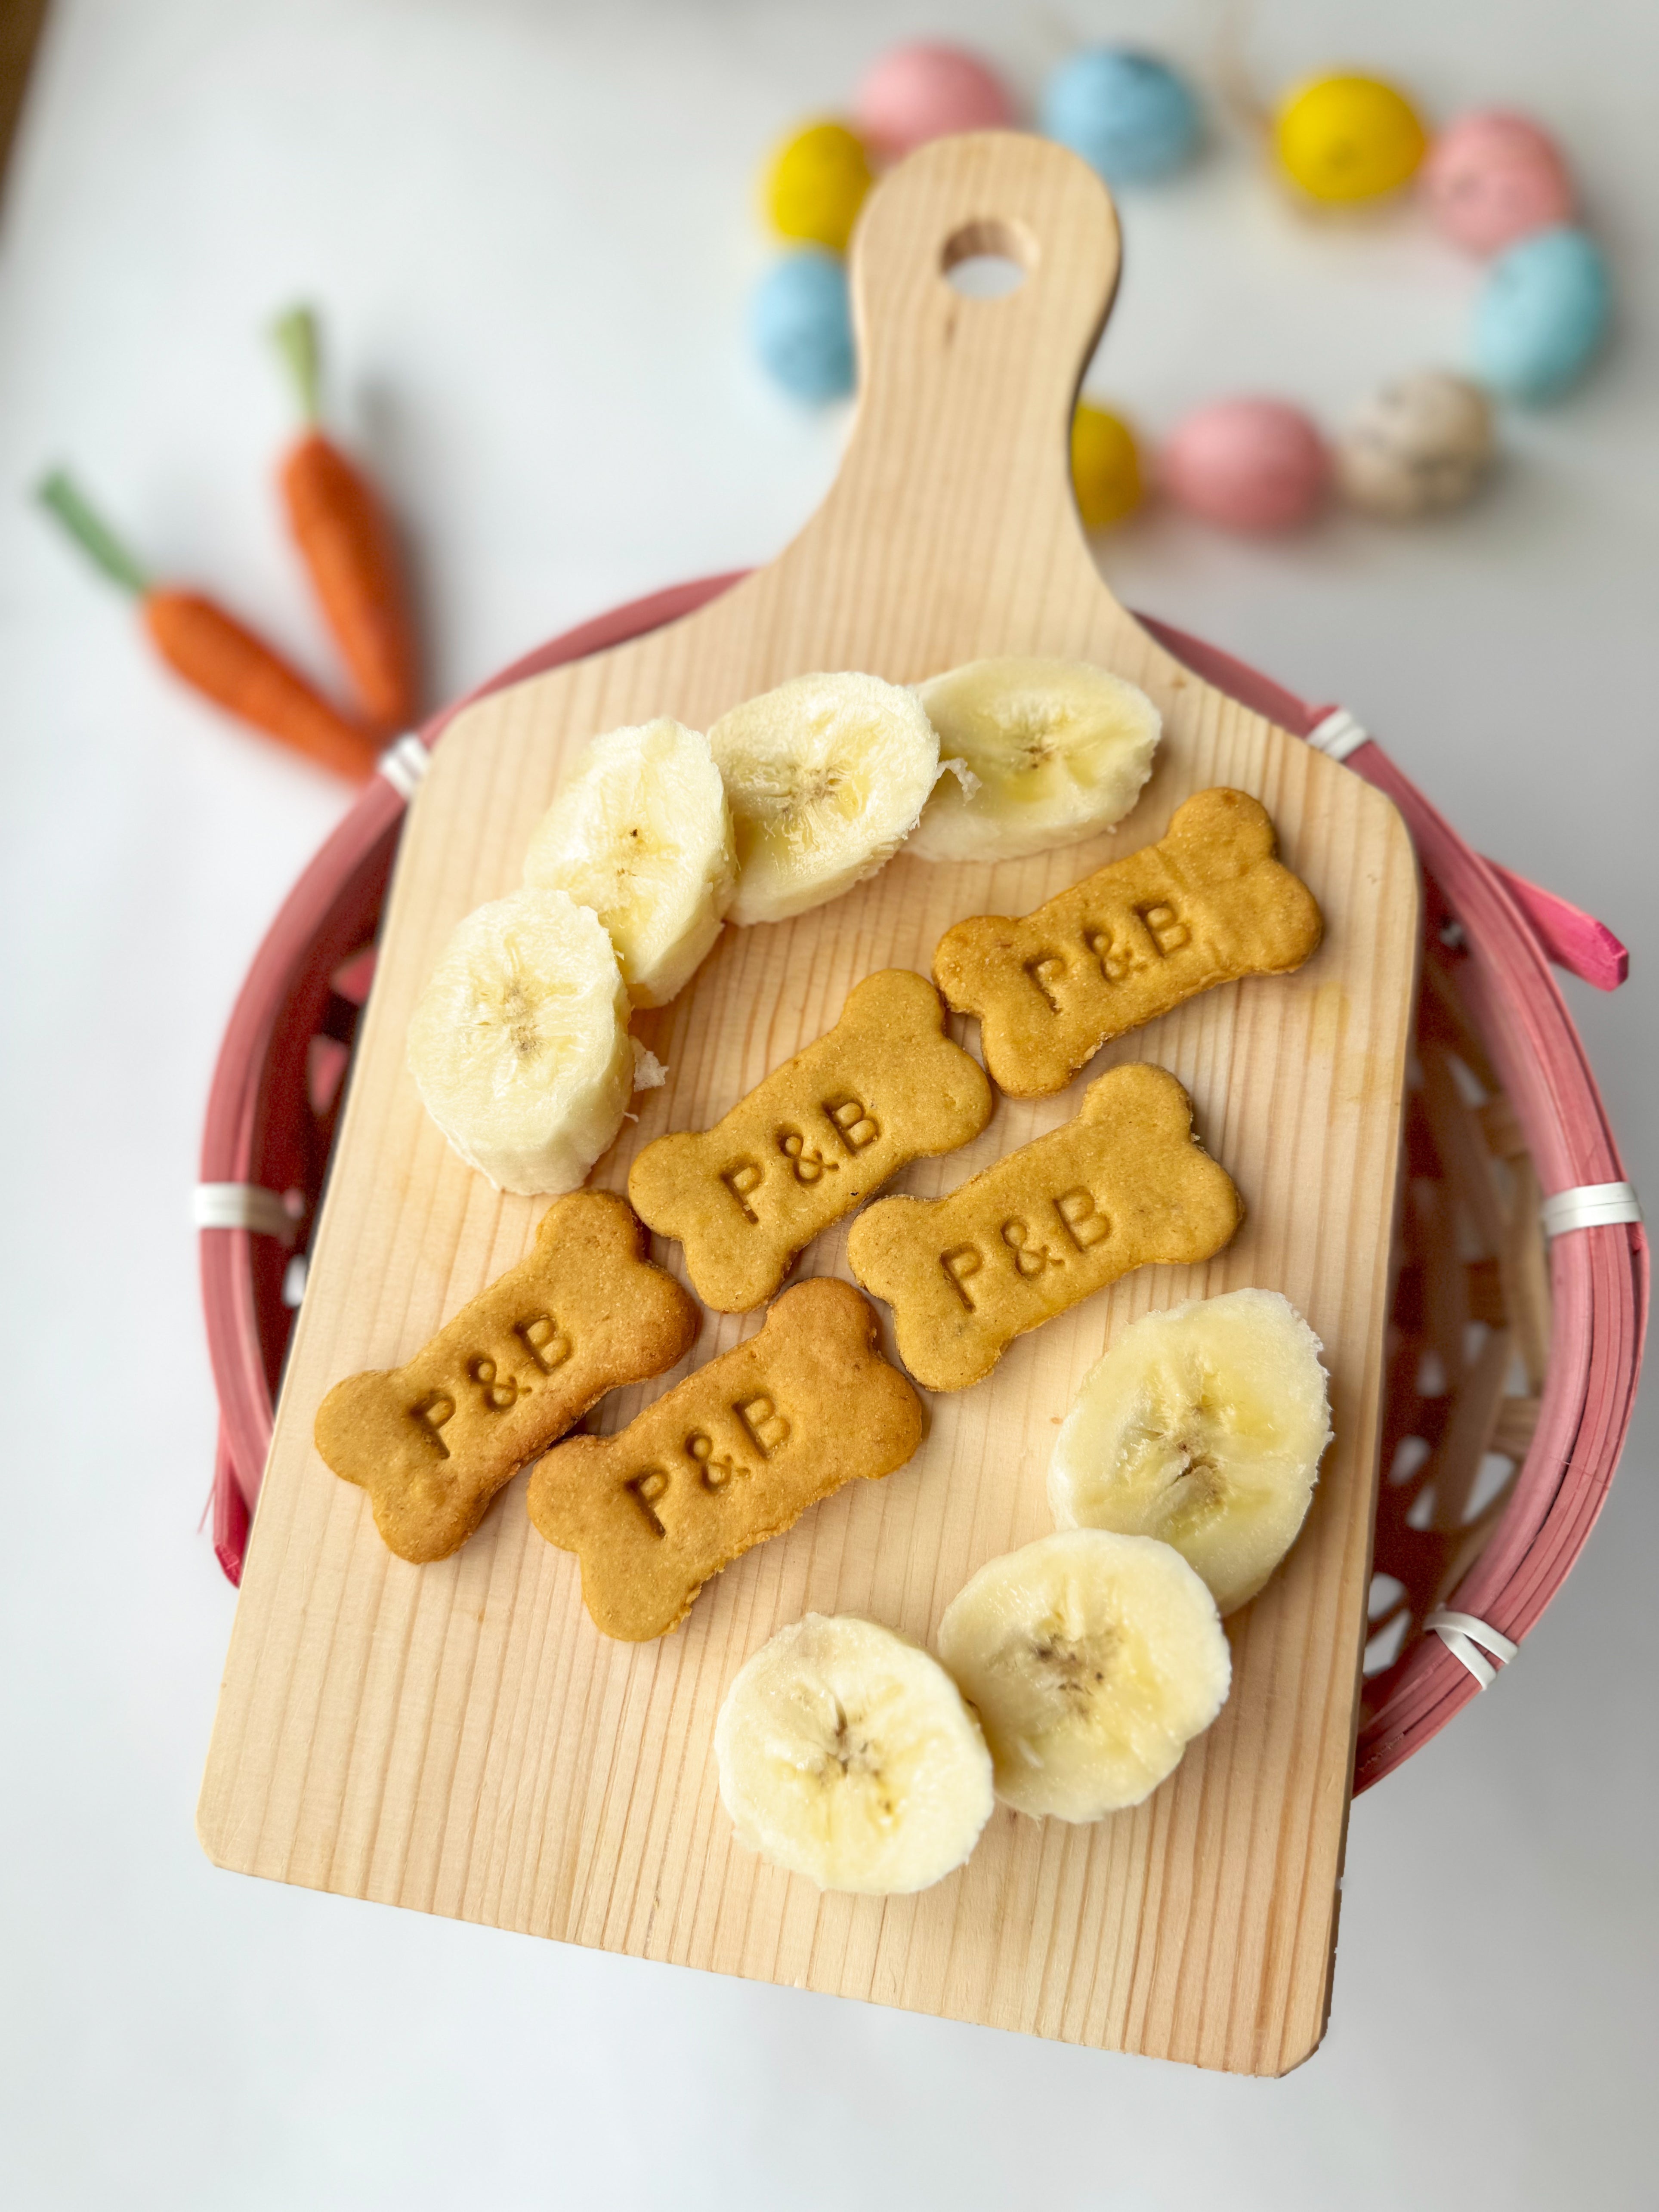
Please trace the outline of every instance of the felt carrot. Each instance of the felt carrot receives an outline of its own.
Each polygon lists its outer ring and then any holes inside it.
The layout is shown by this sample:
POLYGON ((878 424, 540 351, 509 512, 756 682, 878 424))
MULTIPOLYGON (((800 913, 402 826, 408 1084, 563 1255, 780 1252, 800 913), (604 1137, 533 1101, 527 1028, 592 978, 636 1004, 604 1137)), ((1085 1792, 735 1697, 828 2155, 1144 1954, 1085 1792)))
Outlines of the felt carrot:
POLYGON ((293 376, 307 428, 283 459, 280 482, 292 535, 310 574, 322 612, 346 664, 365 717, 375 730, 387 737, 410 726, 417 708, 417 654, 392 523, 373 486, 342 450, 322 431, 319 340, 314 314, 301 306, 281 317, 272 332, 293 376))
POLYGON ((363 781, 374 772, 378 748, 371 734, 341 714, 270 647, 212 600, 194 592, 156 586, 125 545, 112 533, 64 471, 47 476, 37 495, 105 574, 137 599, 147 630, 163 659, 185 681, 234 714, 327 768, 354 781, 363 781))

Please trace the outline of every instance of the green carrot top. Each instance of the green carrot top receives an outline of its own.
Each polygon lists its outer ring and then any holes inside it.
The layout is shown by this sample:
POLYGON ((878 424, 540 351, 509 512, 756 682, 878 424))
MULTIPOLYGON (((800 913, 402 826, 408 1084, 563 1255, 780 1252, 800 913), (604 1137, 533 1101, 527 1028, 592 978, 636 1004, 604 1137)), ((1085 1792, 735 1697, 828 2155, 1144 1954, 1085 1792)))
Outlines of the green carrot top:
POLYGON ((110 579, 134 595, 142 597, 151 589, 151 579, 137 559, 92 507, 65 471, 58 468, 48 474, 38 485, 36 495, 41 504, 56 516, 73 538, 110 579))
POLYGON ((270 333, 293 380, 306 423, 314 428, 321 420, 320 346, 315 311, 304 305, 296 305, 276 319, 270 333))

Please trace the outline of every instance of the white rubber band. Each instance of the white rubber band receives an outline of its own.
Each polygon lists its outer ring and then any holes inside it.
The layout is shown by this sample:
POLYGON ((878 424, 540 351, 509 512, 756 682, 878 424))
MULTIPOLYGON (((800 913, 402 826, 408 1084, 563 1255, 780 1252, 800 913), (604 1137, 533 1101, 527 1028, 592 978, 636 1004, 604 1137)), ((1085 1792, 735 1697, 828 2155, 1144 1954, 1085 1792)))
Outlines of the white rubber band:
POLYGON ((1334 760, 1342 762, 1362 745, 1371 741, 1371 735, 1347 709, 1338 708, 1322 719, 1307 736, 1306 743, 1334 760))
POLYGON ((412 799, 430 764, 430 751, 419 738, 412 733, 405 733, 398 738, 381 753, 376 763, 377 770, 392 787, 406 804, 412 799))
POLYGON ((231 1182, 198 1184, 192 1194, 192 1220, 197 1230, 240 1230, 272 1237, 290 1248, 297 1237, 297 1223, 289 1212, 283 1194, 261 1186, 231 1182))
POLYGON ((1642 1223, 1644 1216, 1634 1187, 1626 1181, 1576 1187, 1551 1194, 1542 1201, 1539 1214, 1545 1235, 1551 1238, 1572 1231, 1599 1226, 1642 1223))
POLYGON ((1520 1647, 1512 1640, 1474 1615, 1446 1608, 1437 1608, 1426 1619, 1424 1628, 1439 1634, 1449 1650, 1466 1667, 1483 1689, 1495 1680, 1497 1671, 1478 1646, 1505 1665, 1515 1658, 1520 1647))

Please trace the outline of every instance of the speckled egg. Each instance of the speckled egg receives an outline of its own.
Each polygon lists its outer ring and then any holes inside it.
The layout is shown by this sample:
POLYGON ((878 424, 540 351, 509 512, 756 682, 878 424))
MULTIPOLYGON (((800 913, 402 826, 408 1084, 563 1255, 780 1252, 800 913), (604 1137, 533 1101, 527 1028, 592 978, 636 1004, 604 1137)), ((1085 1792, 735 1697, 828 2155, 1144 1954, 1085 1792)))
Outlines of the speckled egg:
POLYGON ((1346 499, 1364 511, 1394 520, 1409 520, 1462 505, 1473 495, 1492 460, 1494 447, 1492 407, 1484 392, 1468 380, 1443 371, 1425 370, 1394 380, 1376 392, 1358 410, 1336 446, 1337 481, 1346 499))
POLYGON ((1327 76, 1294 87, 1280 103, 1274 123, 1274 145, 1281 168, 1304 192, 1318 201, 1334 204, 1361 201, 1392 192, 1409 180, 1422 161, 1427 142, 1425 129, 1412 105, 1397 88, 1380 80, 1345 73, 1327 76))
POLYGON ((1323 501, 1329 477, 1329 459, 1316 427, 1303 410, 1287 403, 1264 398, 1238 398, 1204 405, 1182 420, 1163 450, 1159 471, 1165 487, 1182 506, 1209 520, 1240 532, 1261 533, 1288 530, 1310 520, 1323 501))
POLYGON ((1046 135, 1079 153, 1112 186, 1152 181, 1170 174, 1192 159, 1202 135, 1202 117, 1197 99, 1181 76, 1158 58, 1128 49, 1102 47, 1085 50, 1068 59, 1049 79, 1042 100, 1041 127, 1046 135))
POLYGON ((845 396, 854 388, 855 363, 848 280, 844 263, 825 250, 809 248, 786 256, 765 275, 751 297, 749 317, 750 338, 761 362, 776 382, 794 398, 819 404, 845 396))
POLYGON ((775 152, 764 175, 763 198, 770 224, 781 237, 844 252, 856 217, 872 180, 866 151, 858 137, 842 124, 830 121, 809 125, 786 141, 775 152))
POLYGON ((943 136, 1009 125, 1015 114, 1007 88, 982 59, 961 47, 931 42, 919 42, 894 47, 878 59, 863 77, 855 97, 854 118, 865 142, 881 160, 896 161, 920 145, 943 136))
POLYGON ((1127 423, 1114 412, 1082 402, 1075 409, 1071 439, 1071 466, 1075 495, 1082 520, 1087 530, 1104 529, 1125 517, 1140 503, 1143 495, 1143 480, 1136 441, 1127 423))
POLYGON ((1534 121, 1516 113, 1495 110, 1472 112, 1455 119, 1436 140, 1424 168, 1423 186, 1437 225, 1447 237, 1474 253, 1489 255, 1536 231, 1571 222, 1576 198, 1563 157, 1552 138, 1534 121))
POLYGON ((1605 340, 1611 309, 1611 286, 1606 261, 1597 244, 1580 229, 1561 227, 1533 234, 1510 246, 1492 263, 1475 308, 1473 363, 1480 380, 1505 398, 1525 401, 1544 401, 1564 392, 1583 374, 1605 340))

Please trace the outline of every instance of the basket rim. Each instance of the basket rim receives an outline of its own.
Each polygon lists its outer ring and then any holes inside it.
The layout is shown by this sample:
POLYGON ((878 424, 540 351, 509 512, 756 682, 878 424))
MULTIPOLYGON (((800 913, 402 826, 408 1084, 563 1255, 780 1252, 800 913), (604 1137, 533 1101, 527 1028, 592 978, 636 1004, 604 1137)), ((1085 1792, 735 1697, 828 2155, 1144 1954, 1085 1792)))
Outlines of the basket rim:
MULTIPOLYGON (((1458 980, 1516 1115, 1545 1192, 1625 1179, 1617 1146, 1580 1037, 1548 963, 1553 955, 1606 988, 1623 978, 1624 949, 1599 924, 1477 854, 1369 737, 1346 760, 1400 808, 1423 866, 1463 932, 1458 980)), ((1500 1519, 1449 1600, 1522 1644, 1570 1572, 1605 1499, 1630 1422, 1641 1360, 1649 1293, 1649 1243, 1639 1224, 1559 1236, 1549 1247, 1554 1312, 1537 1427, 1500 1519)), ((256 953, 227 1027, 210 1089, 200 1169, 203 1182, 253 1181, 270 1058, 299 979, 331 953, 341 960, 360 943, 396 848, 405 801, 386 777, 376 775, 301 874, 256 953)), ((222 1421, 214 1492, 216 1552, 236 1583, 275 1416, 253 1297, 253 1235, 244 1229, 200 1232, 204 1319, 222 1421)), ((1357 1733, 1353 1788, 1357 1796, 1424 1747, 1482 1686, 1437 1636, 1419 1632, 1396 1663, 1385 1701, 1357 1733)), ((740 569, 684 582, 623 604, 550 640, 431 718, 418 733, 428 747, 476 700, 686 617, 749 573, 740 569)), ((1170 624, 1142 614, 1135 617, 1178 660, 1232 696, 1304 739, 1334 708, 1310 703, 1239 659, 1170 624)))

